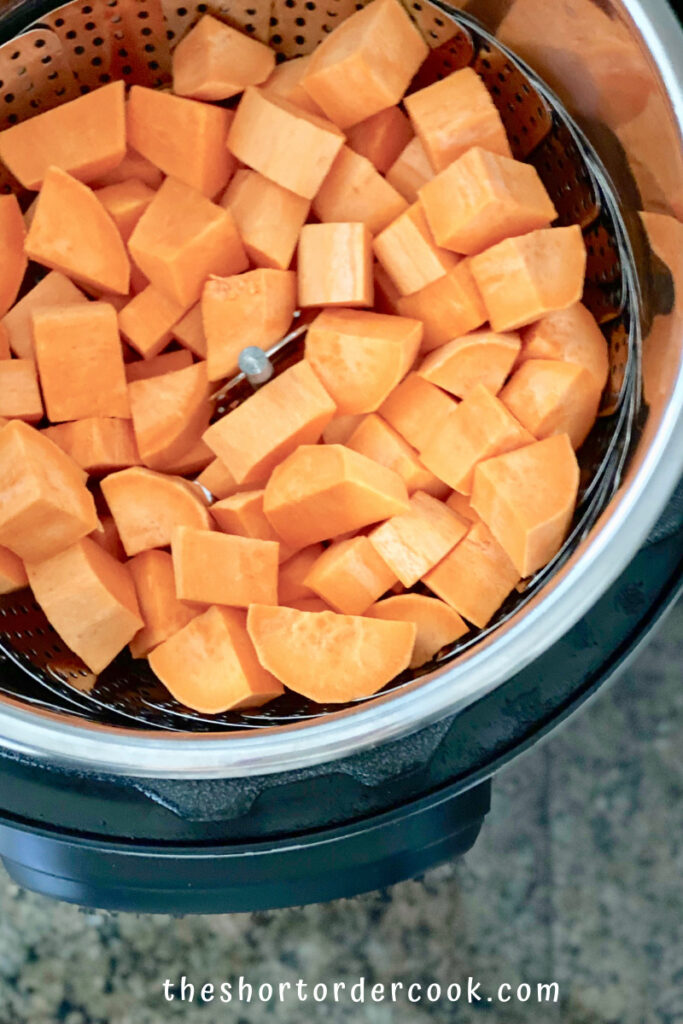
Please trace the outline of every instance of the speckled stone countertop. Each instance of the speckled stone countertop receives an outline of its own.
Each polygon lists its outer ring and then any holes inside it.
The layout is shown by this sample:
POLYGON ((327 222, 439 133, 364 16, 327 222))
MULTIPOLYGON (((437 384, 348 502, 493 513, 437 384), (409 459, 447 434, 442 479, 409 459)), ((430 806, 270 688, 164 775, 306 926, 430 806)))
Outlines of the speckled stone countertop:
POLYGON ((673 612, 637 663, 560 731, 506 770, 495 782, 492 810, 477 845, 465 860, 440 867, 419 880, 356 899, 319 906, 229 917, 171 919, 86 912, 20 891, 3 875, 0 879, 0 1024, 158 1024, 162 1021, 241 1024, 360 1021, 370 1024, 418 1024, 423 1021, 567 1024, 683 1024, 683 799, 683 604, 673 612), (363 974, 369 983, 405 978, 422 981, 477 977, 485 991, 501 984, 557 980, 561 989, 558 1005, 446 1006, 292 1004, 276 1006, 164 1003, 161 987, 165 978, 219 981, 242 973, 258 981, 356 979, 363 974))

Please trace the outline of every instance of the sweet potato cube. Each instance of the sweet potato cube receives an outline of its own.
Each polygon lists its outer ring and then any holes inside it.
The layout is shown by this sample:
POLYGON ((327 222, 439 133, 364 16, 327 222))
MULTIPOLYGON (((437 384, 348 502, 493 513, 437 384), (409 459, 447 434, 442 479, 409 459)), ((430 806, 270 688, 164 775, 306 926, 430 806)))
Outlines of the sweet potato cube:
POLYGON ((586 250, 580 227, 573 226, 541 229, 522 236, 506 239, 470 259, 470 266, 494 331, 513 330, 531 323, 549 313, 569 307, 580 300, 583 291, 586 261, 586 250))
POLYGON ((128 240, 135 226, 155 195, 155 191, 138 179, 134 178, 127 181, 113 184, 96 190, 95 194, 112 218, 118 229, 124 242, 128 240))
POLYGON ((130 91, 127 106, 127 128, 129 145, 168 175, 181 181, 209 198, 215 197, 226 185, 235 167, 235 161, 226 148, 226 139, 233 115, 231 111, 209 104, 176 96, 154 89, 133 85, 130 91))
POLYGON ((300 307, 321 306, 369 306, 373 304, 374 287, 373 274, 372 239, 367 226, 362 223, 326 223, 322 224, 307 224, 301 229, 298 252, 298 297, 300 307))
POLYGON ((117 166, 125 156, 126 148, 125 113, 125 86, 123 81, 115 81, 76 99, 38 114, 0 133, 0 158, 25 188, 32 190, 40 190, 49 168, 57 167, 83 182, 89 182, 117 166))
POLYGON ((373 244, 375 255, 391 278, 402 295, 412 295, 443 276, 458 263, 458 257, 436 245, 426 220, 422 207, 417 203, 411 206, 376 237, 373 244))
POLYGON ((254 603, 277 604, 278 543, 270 540, 259 540, 180 525, 173 534, 171 546, 176 582, 176 592, 179 599, 208 604, 217 604, 245 608, 254 603))
POLYGON ((152 190, 156 190, 161 184, 164 176, 161 170, 143 156, 132 149, 128 149, 122 161, 105 174, 99 175, 88 184, 94 189, 101 189, 111 185, 127 182, 133 179, 139 180, 152 190))
POLYGON ((291 104, 308 112, 323 117, 325 116, 322 110, 309 95, 303 87, 301 83, 308 70, 312 55, 307 55, 286 60, 277 65, 269 77, 263 85, 263 89, 278 96, 291 104))
POLYGON ((142 462, 152 469, 166 469, 182 458, 201 437, 208 426, 210 415, 209 388, 205 364, 197 363, 191 366, 155 377, 134 381, 129 386, 130 405, 137 444, 142 462))
POLYGON ((127 419, 91 417, 46 428, 43 432, 89 474, 99 475, 141 464, 131 421, 127 419))
POLYGON ((417 451, 409 445, 397 431, 378 415, 371 414, 364 417, 350 436, 343 443, 353 450, 395 471, 404 481, 409 494, 419 490, 443 499, 450 489, 420 462, 417 451))
POLYGON ((436 242, 441 246, 456 252, 470 255, 484 250, 508 237, 520 235, 548 226, 557 216, 557 212, 536 170, 532 165, 514 160, 476 146, 467 151, 420 189, 420 200, 436 242))
POLYGON ((201 309, 201 303, 196 303, 179 322, 175 324, 172 330, 173 337, 182 345, 201 359, 206 358, 206 339, 204 333, 201 309))
POLYGON ((579 481, 579 469, 569 436, 557 435, 482 462, 475 470, 471 503, 511 560, 521 577, 527 577, 546 565, 559 551, 569 529, 576 503, 579 481))
POLYGON ((458 337, 430 353, 420 365, 418 372, 425 379, 460 398, 464 398, 478 384, 483 384, 493 395, 497 395, 511 371, 521 348, 519 336, 514 332, 503 334, 482 330, 458 337))
POLYGON ((88 187, 58 168, 52 166, 46 173, 32 222, 25 241, 25 250, 28 257, 54 270, 58 270, 97 291, 128 294, 130 279, 130 264, 122 238, 112 218, 88 187))
POLYGON ((533 442, 534 438, 511 414, 497 397, 493 396, 483 385, 478 384, 468 394, 433 431, 420 451, 422 461, 437 476, 456 490, 467 495, 471 493, 474 468, 478 462, 533 442))
POLYGON ((214 458, 199 475, 196 482, 210 493, 216 499, 222 499, 238 492, 242 489, 248 490, 253 489, 254 484, 238 485, 227 467, 218 459, 214 458))
POLYGON ((416 633, 415 624, 406 622, 391 622, 362 617, 340 615, 333 612, 307 612, 291 608, 254 605, 248 610, 247 627, 261 664, 292 690, 320 703, 343 703, 371 695, 408 667, 412 656, 416 633))
POLYGON ((378 411, 381 417, 385 420, 414 448, 419 452, 426 444, 433 432, 437 433, 456 405, 453 399, 437 387, 428 382, 415 373, 410 373, 387 398, 378 411))
POLYGON ((5 315, 16 300, 28 263, 24 248, 26 233, 26 229, 19 204, 14 195, 0 195, 0 264, 2 268, 2 274, 0 278, 0 317, 5 315))
POLYGON ((101 489, 115 522, 126 554, 131 557, 147 549, 169 546, 174 529, 182 525, 208 530, 213 523, 200 487, 176 476, 167 475, 139 467, 134 467, 109 475, 102 480, 101 489))
POLYGON ((11 359, 10 340, 9 332, 5 324, 0 321, 0 360, 11 359))
POLYGON ((43 408, 35 364, 32 359, 2 359, 0 363, 0 417, 8 419, 17 418, 32 424, 43 418, 43 408))
POLYGON ((199 299, 206 278, 212 274, 227 276, 247 269, 248 261, 231 213, 211 202, 193 188, 174 178, 167 178, 136 226, 129 241, 129 249, 132 257, 148 279, 157 289, 186 310, 199 299))
POLYGON ((178 44, 173 54, 173 89, 176 94, 201 100, 215 101, 227 99, 240 93, 249 85, 257 85, 266 80, 275 67, 275 53, 269 47, 206 13, 178 44))
POLYGON ((382 230, 407 208, 407 202, 382 176, 367 158, 358 154, 345 145, 340 151, 313 201, 313 211, 321 222, 363 222, 373 235, 382 230))
POLYGON ((149 550, 137 554, 127 563, 134 583, 140 611, 144 624, 129 643, 133 658, 141 658, 179 631, 199 614, 199 609, 179 600, 176 595, 174 570, 171 555, 161 550, 149 550))
POLYGON ((302 445, 274 470, 266 486, 264 498, 264 511, 272 525, 287 545, 298 547, 317 541, 329 539, 361 528, 407 510, 408 500, 406 487, 398 474, 341 445, 302 445))
POLYGON ((180 476, 195 476, 206 469, 214 459, 213 453, 200 437, 190 445, 184 454, 171 461, 165 471, 180 476))
POLYGON ((15 355, 22 359, 33 358, 34 354, 32 312, 48 306, 70 305, 89 302, 86 297, 67 277, 56 271, 51 271, 18 301, 2 320, 2 325, 7 329, 10 345, 15 355))
POLYGON ((347 615, 361 615, 396 582, 396 576, 379 555, 366 536, 360 536, 332 544, 319 557, 308 572, 304 582, 315 593, 325 600, 334 610, 347 615))
POLYGON ((558 434, 568 434, 575 450, 583 444, 596 419, 602 391, 588 370, 577 364, 545 359, 531 359, 524 362, 514 374, 500 394, 500 399, 518 420, 539 440, 558 434))
POLYGON ((281 683, 260 665, 246 630, 246 615, 234 608, 211 607, 151 652, 149 659, 153 671, 177 700, 186 706, 205 714, 215 714, 229 710, 259 706, 281 695, 284 691, 281 683))
POLYGON ((194 363, 191 352, 185 349, 179 349, 160 354, 149 359, 140 359, 125 364, 126 379, 129 383, 136 380, 148 379, 188 367, 194 363))
POLYGON ((446 504, 456 512, 462 518, 471 523, 475 523, 481 521, 479 516, 472 507, 468 497, 454 490, 447 499, 446 504))
POLYGON ((9 594, 28 586, 28 577, 23 563, 20 558, 7 548, 0 545, 0 595, 9 594))
POLYGON ((436 171, 441 171, 473 146, 478 146, 490 152, 511 157, 511 150, 501 118, 486 87, 475 71, 470 66, 455 71, 446 77, 406 97, 405 105, 417 135, 421 140, 430 162, 436 171))
POLYGON ((386 180, 411 204, 417 202, 419 198, 419 189, 434 177, 434 171, 419 136, 415 136, 406 145, 386 173, 386 180))
POLYGON ((468 621, 480 628, 484 628, 520 580, 519 573, 506 553, 482 521, 471 526, 466 536, 453 549, 446 558, 425 576, 424 583, 468 621))
POLYGON ((209 380, 214 381, 237 373, 239 355, 244 347, 253 346, 267 350, 283 337, 290 327, 296 307, 296 274, 292 271, 262 268, 231 277, 211 277, 204 286, 201 303, 204 332, 207 343, 207 369, 209 380))
POLYGON ((89 535, 95 542, 111 555, 119 561, 124 562, 126 558, 125 552, 118 533, 115 522, 112 516, 106 513, 100 513, 98 525, 89 535))
POLYGON ((568 308, 548 314, 522 331, 523 347, 517 363, 529 360, 543 359, 558 360, 583 366, 592 376, 601 392, 607 383, 609 371, 609 356, 607 342, 594 317, 582 303, 576 303, 568 308))
POLYGON ((309 212, 311 202, 254 171, 245 168, 237 170, 220 204, 230 210, 233 216, 249 259, 255 266, 284 270, 289 269, 300 234, 309 212))
POLYGON ((305 349, 305 356, 336 404, 339 414, 355 414, 371 412, 377 409, 410 369, 417 355, 422 335, 422 324, 416 320, 351 309, 326 310, 319 314, 308 330, 305 349))
POLYGON ((413 132, 409 120, 398 106, 390 106, 356 124, 346 132, 348 143, 352 150, 369 160, 381 174, 385 174, 398 158, 413 137, 413 132))
POLYGON ((420 594, 403 594, 384 599, 373 605, 364 613, 368 616, 384 620, 413 622, 416 626, 417 632, 413 654, 409 667, 418 668, 430 661, 442 648, 453 643, 468 632, 468 627, 456 611, 440 600, 420 594))
POLYGON ((336 415, 330 422, 323 431, 322 438, 323 442, 329 444, 346 444, 358 425, 366 418, 364 415, 336 415))
POLYGON ((68 306, 45 307, 32 314, 36 357, 48 418, 54 422, 73 420, 94 416, 131 417, 122 351, 115 310, 106 301, 68 306))
POLYGON ((304 583, 308 573, 323 552, 323 544, 317 543, 305 547, 292 556, 281 565, 278 580, 278 603, 291 606, 294 601, 308 598, 314 596, 313 591, 304 583))
POLYGON ((0 429, 0 542, 25 561, 40 561, 69 546, 97 527, 97 517, 92 496, 85 486, 85 473, 58 446, 34 428, 19 420, 12 420, 0 429))
POLYGON ((376 0, 342 22, 316 48, 302 83, 305 89, 331 120, 342 128, 347 128, 400 101, 412 78, 429 52, 427 45, 398 0, 376 0))
POLYGON ((324 428, 335 414, 336 406, 308 363, 303 360, 278 375, 208 429, 203 438, 226 466, 238 484, 253 482, 258 486, 280 462, 300 445, 316 444, 324 428))
POLYGON ((223 532, 253 539, 275 541, 280 543, 279 562, 287 561, 293 554, 293 550, 280 542, 280 537, 272 527, 263 510, 264 489, 249 491, 242 491, 215 502, 209 509, 219 529, 223 532))
POLYGON ((145 289, 133 297, 118 313, 118 324, 120 332, 129 344, 145 359, 150 359, 159 354, 171 340, 173 327, 183 316, 187 308, 152 285, 148 285, 145 289))
POLYGON ((238 107, 228 135, 228 147, 234 156, 269 179, 300 196, 309 200, 314 197, 344 142, 344 137, 337 127, 327 120, 293 105, 270 91, 251 87, 246 89, 238 107))
POLYGON ((461 335, 480 327, 487 320, 487 314, 470 268, 469 259, 463 259, 439 278, 413 294, 399 297, 396 310, 402 315, 413 317, 423 322, 424 330, 421 351, 426 353, 461 335))
POLYGON ((312 612, 332 611, 329 605, 324 601, 316 596, 311 596, 297 599, 289 603, 287 607, 293 608, 301 611, 312 612))
POLYGON ((417 491, 411 496, 409 509, 393 517, 374 529, 369 536, 371 544, 404 586, 411 587, 442 559, 465 534, 467 526, 446 504, 423 492, 417 491))
POLYGON ((64 641, 83 661, 92 672, 99 673, 110 663, 143 625, 134 585, 128 567, 120 563, 89 537, 85 537, 70 547, 41 562, 27 564, 27 572, 34 595, 52 626, 64 641))

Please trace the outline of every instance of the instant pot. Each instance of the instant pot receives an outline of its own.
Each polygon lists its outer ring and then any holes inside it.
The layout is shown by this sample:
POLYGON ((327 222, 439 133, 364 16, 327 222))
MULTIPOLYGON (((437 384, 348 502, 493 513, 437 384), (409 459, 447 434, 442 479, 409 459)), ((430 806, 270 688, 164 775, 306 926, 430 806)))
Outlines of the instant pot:
MULTIPOLYGON (((125 667, 95 683, 80 673, 53 670, 60 654, 27 592, 0 600, 0 854, 11 877, 28 888, 84 905, 143 912, 230 912, 297 904, 348 896, 407 878, 473 847, 488 810, 495 771, 555 728, 630 660, 683 587, 683 491, 676 488, 683 469, 683 34, 665 0, 478 0, 463 4, 406 0, 406 5, 429 40, 439 74, 473 61, 513 124, 515 147, 555 182, 554 198, 565 195, 566 215, 582 218, 589 251, 591 297, 610 343, 612 374, 600 429, 586 457, 600 467, 585 484, 581 517, 560 560, 505 609, 493 628, 412 678, 367 701, 337 709, 292 708, 269 714, 200 721, 127 677, 125 667), (602 199, 600 216, 590 214, 591 187, 602 199)), ((289 55, 310 51, 318 36, 357 7, 348 0, 331 0, 318 9, 312 0, 204 4, 165 0, 82 0, 62 6, 47 0, 6 0, 0 7, 0 128, 116 77, 162 87, 167 82, 170 47, 199 14, 210 9, 289 55)))

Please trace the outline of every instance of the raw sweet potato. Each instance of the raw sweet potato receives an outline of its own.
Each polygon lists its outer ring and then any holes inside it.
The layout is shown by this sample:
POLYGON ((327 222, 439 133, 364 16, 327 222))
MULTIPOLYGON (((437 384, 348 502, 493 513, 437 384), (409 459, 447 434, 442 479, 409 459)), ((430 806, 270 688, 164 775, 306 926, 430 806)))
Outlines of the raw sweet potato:
POLYGON ((402 315, 416 318, 423 322, 424 330, 421 350, 425 353, 429 352, 454 338, 480 327, 487 319, 487 314, 470 268, 469 259, 462 259, 444 275, 413 294, 398 297, 396 311, 402 315))
POLYGON ((201 437, 207 428, 210 416, 209 387, 204 363, 196 363, 191 366, 155 377, 134 381, 128 387, 134 431, 142 463, 151 468, 163 470, 183 456, 201 437))
POLYGON ((419 452, 426 444, 433 433, 438 433, 445 421, 453 410, 456 404, 451 397, 415 373, 410 373, 393 391, 378 410, 380 416, 384 419, 414 448, 419 452))
POLYGON ((456 338, 431 352, 418 368, 419 375, 459 398, 464 398, 478 384, 483 384, 493 395, 497 395, 511 371, 520 351, 521 346, 519 335, 514 332, 499 334, 491 331, 479 330, 456 338))
POLYGON ((107 513, 100 513, 97 527, 88 536, 116 559, 121 562, 126 562, 126 555, 113 517, 107 513))
POLYGON ((28 579, 24 565, 20 558, 7 548, 0 545, 0 595, 12 593, 25 587, 28 585, 28 579))
POLYGON ((312 54, 288 59, 277 65, 269 77, 263 85, 264 89, 280 97, 293 105, 318 116, 324 117, 323 111, 308 94, 301 84, 310 64, 312 54))
POLYGON ((148 285, 145 289, 137 294, 119 311, 118 318, 119 330, 128 343, 146 360, 150 360, 161 352, 171 340, 173 327, 183 316, 187 308, 152 285, 148 285))
POLYGON ((72 458, 83 469, 89 474, 99 475, 141 464, 131 421, 127 419, 98 417, 90 417, 49 427, 43 430, 43 434, 48 437, 72 458))
POLYGON ((307 573, 304 584, 325 601, 332 609, 346 615, 361 615, 396 582, 396 576, 364 535, 333 543, 319 557, 307 573))
POLYGON ((583 366, 593 377, 598 388, 602 391, 607 383, 609 371, 609 357, 607 343, 595 319, 588 309, 579 302, 565 309, 550 313, 522 331, 523 347, 517 363, 532 359, 545 359, 558 360, 583 366))
POLYGON ((187 349, 179 349, 160 354, 150 359, 142 359, 126 363, 125 368, 126 378, 128 382, 156 377, 178 370, 187 368, 193 364, 192 354, 187 349))
POLYGON ((264 489, 249 491, 242 491, 215 502, 211 505, 210 510, 219 530, 231 534, 254 539, 275 541, 280 544, 279 561, 283 562, 293 555, 293 549, 280 542, 280 537, 272 527, 263 510, 264 489))
POLYGON ((215 714, 228 710, 258 706, 283 694, 282 684, 260 666, 245 627, 247 617, 237 609, 212 607, 152 651, 149 658, 151 668, 175 698, 186 706, 205 714, 215 714))
POLYGON ((595 422, 601 397, 601 390, 590 372, 577 364, 545 359, 529 359, 520 366, 500 394, 500 399, 519 421, 539 440, 558 434, 568 434, 575 450, 582 445, 595 422))
POLYGON ((416 203, 419 198, 419 189, 434 177, 434 171, 419 136, 415 136, 407 144, 386 173, 386 180, 410 203, 416 203))
POLYGON ((310 201, 292 192, 255 171, 244 168, 235 173, 220 204, 230 210, 234 218, 246 252, 254 266, 285 270, 289 268, 295 251, 300 231, 309 213, 310 201))
POLYGON ((322 435, 322 440, 328 444, 346 444, 349 439, 357 427, 366 417, 362 415, 336 415, 325 428, 322 435))
POLYGON ((278 542, 248 538, 186 526, 178 526, 173 533, 171 545, 176 584, 176 593, 179 599, 208 604, 218 604, 245 608, 254 603, 277 604, 278 542))
POLYGON ((201 359, 206 359, 206 339, 204 334, 200 302, 197 302, 189 311, 172 329, 173 337, 182 345, 201 359))
POLYGON ((392 517, 371 532, 369 539, 374 548, 404 586, 411 587, 442 559, 466 533, 467 525, 457 514, 444 503, 423 492, 417 491, 411 496, 409 509, 392 517))
POLYGON ((134 658, 145 657, 152 650, 180 630, 200 613, 200 609, 178 599, 176 595, 174 570, 171 555, 164 551, 148 550, 136 555, 127 563, 135 586, 140 611, 144 624, 129 643, 131 653, 134 658))
POLYGON ((11 359, 10 340, 9 332, 5 324, 0 321, 0 360, 11 359))
POLYGON ((211 529, 211 518, 207 508, 207 504, 199 487, 178 477, 158 473, 144 468, 134 467, 109 475, 102 480, 101 489, 114 519, 126 553, 130 557, 148 549, 170 545, 173 531, 177 526, 184 525, 206 530, 211 529))
POLYGON ((201 438, 196 441, 180 456, 165 468, 165 472, 181 476, 188 476, 193 477, 205 470, 214 459, 213 453, 201 438))
MULTIPOLYGON (((385 174, 398 158, 413 137, 413 133, 409 120, 398 106, 391 106, 382 110, 351 127, 346 133, 349 147, 357 153, 367 158, 381 174, 385 174)), ((414 201, 415 196, 409 201, 414 201)))
POLYGON ((373 618, 395 621, 405 621, 414 623, 417 631, 413 654, 409 667, 418 668, 428 662, 445 646, 451 644, 468 632, 468 627, 456 611, 440 600, 423 595, 410 593, 387 598, 371 606, 364 614, 373 618))
POLYGON ((173 54, 173 89, 176 94, 202 100, 214 101, 227 99, 240 93, 249 85, 258 85, 268 78, 275 66, 275 54, 272 49, 210 15, 205 14, 178 44, 173 54))
POLYGON ((476 523, 481 521, 479 516, 472 507, 468 497, 454 490, 447 499, 446 504, 451 508, 462 518, 471 523, 476 523))
POLYGON ((409 494, 419 490, 440 498, 445 498, 449 490, 448 486, 438 479, 420 462, 417 451, 409 445, 397 431, 378 415, 372 414, 363 417, 347 440, 338 442, 395 471, 404 481, 409 494))
POLYGON ((369 618, 339 615, 333 612, 304 612, 291 608, 254 605, 248 611, 247 627, 261 664, 290 689, 320 703, 342 703, 371 695, 409 666, 414 647, 416 628, 413 623, 384 621, 369 618))
POLYGON ((278 578, 278 604, 293 606, 294 601, 314 597, 314 592, 306 585, 305 580, 311 568, 322 554, 324 549, 322 544, 316 543, 305 547, 292 556, 281 565, 278 578))
POLYGON ((118 229, 124 242, 128 240, 135 226, 153 198, 155 191, 136 178, 120 182, 96 190, 95 194, 112 218, 118 229))
POLYGON ((7 419, 17 418, 34 424, 43 418, 43 408, 35 364, 32 359, 2 359, 0 363, 0 416, 7 419))
POLYGON ((152 190, 156 190, 161 184, 164 176, 161 170, 143 156, 132 149, 128 149, 121 162, 104 174, 89 182, 92 188, 99 189, 135 179, 139 180, 152 190))
MULTIPOLYGON (((19 291, 28 263, 24 249, 26 229, 19 205, 15 195, 0 195, 0 264, 3 269, 0 278, 0 317, 4 316, 13 304, 19 291)), ((2 139, 2 133, 0 133, 0 143, 2 139)))
POLYGON ((380 174, 369 159, 344 146, 336 157, 313 202, 313 211, 321 222, 363 222, 373 235, 384 229, 407 208, 407 201, 380 174))
POLYGON ((374 293, 372 245, 372 238, 366 225, 361 222, 305 224, 300 233, 298 252, 298 301, 300 307, 321 306, 372 306, 374 293))
POLYGON ((196 482, 210 493, 215 499, 219 500, 236 493, 243 489, 253 489, 255 484, 238 485, 229 470, 219 459, 214 458, 199 475, 196 482))
POLYGON ((395 284, 401 295, 410 295, 423 289, 443 276, 457 264, 458 257, 444 249, 438 247, 434 241, 421 206, 417 202, 398 217, 374 239, 373 247, 375 255, 395 284))
POLYGON ((44 307, 53 306, 70 305, 88 302, 86 296, 66 277, 55 270, 48 274, 23 296, 3 318, 2 323, 8 332, 10 346, 17 357, 24 359, 34 358, 32 313, 44 307))

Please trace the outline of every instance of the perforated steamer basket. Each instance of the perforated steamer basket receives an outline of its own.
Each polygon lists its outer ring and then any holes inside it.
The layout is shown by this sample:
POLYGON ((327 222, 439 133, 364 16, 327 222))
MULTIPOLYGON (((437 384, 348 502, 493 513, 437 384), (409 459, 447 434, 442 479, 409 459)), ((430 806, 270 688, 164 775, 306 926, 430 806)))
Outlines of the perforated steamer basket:
MULTIPOLYGON (((120 773, 184 778, 265 774, 328 761, 415 730, 478 699, 543 652, 589 608, 631 558, 664 505, 683 464, 683 382, 680 377, 681 325, 671 291, 678 268, 666 262, 668 222, 679 197, 661 197, 662 182, 679 181, 681 89, 675 74, 676 58, 664 46, 680 47, 680 33, 664 4, 615 4, 586 0, 548 5, 539 0, 518 0, 514 3, 476 3, 466 13, 436 2, 406 5, 432 50, 411 88, 418 88, 470 63, 480 73, 504 119, 515 157, 533 162, 556 204, 560 223, 580 223, 587 243, 588 267, 584 299, 601 324, 609 344, 611 372, 598 423, 581 452, 581 496, 570 535, 556 560, 511 597, 491 625, 438 656, 418 677, 398 677, 380 696, 342 708, 314 706, 292 693, 259 711, 205 717, 176 704, 144 665, 122 655, 97 681, 62 644, 27 591, 0 599, 0 637, 4 654, 26 670, 21 683, 5 684, 0 709, 0 736, 5 746, 47 758, 120 773), (618 71, 633 75, 661 116, 660 152, 649 152, 632 121, 618 71), (582 128, 547 84, 471 15, 477 16, 539 64, 583 121, 582 128), (662 220, 639 219, 633 211, 653 206, 662 220), (653 357, 647 346, 654 333, 659 341, 653 357)), ((7 42, 0 48, 0 107, 3 128, 115 79, 161 88, 169 85, 172 46, 206 10, 268 43, 284 58, 310 52, 324 35, 362 4, 285 0, 268 3, 176 5, 165 0, 95 0, 58 6, 48 2, 7 3, 0 16, 7 42)), ((217 415, 251 393, 247 382, 238 378, 226 387, 217 404, 217 415)), ((301 357, 301 333, 273 354, 276 367, 301 357)), ((17 192, 25 206, 30 200, 6 174, 1 185, 17 192)))

